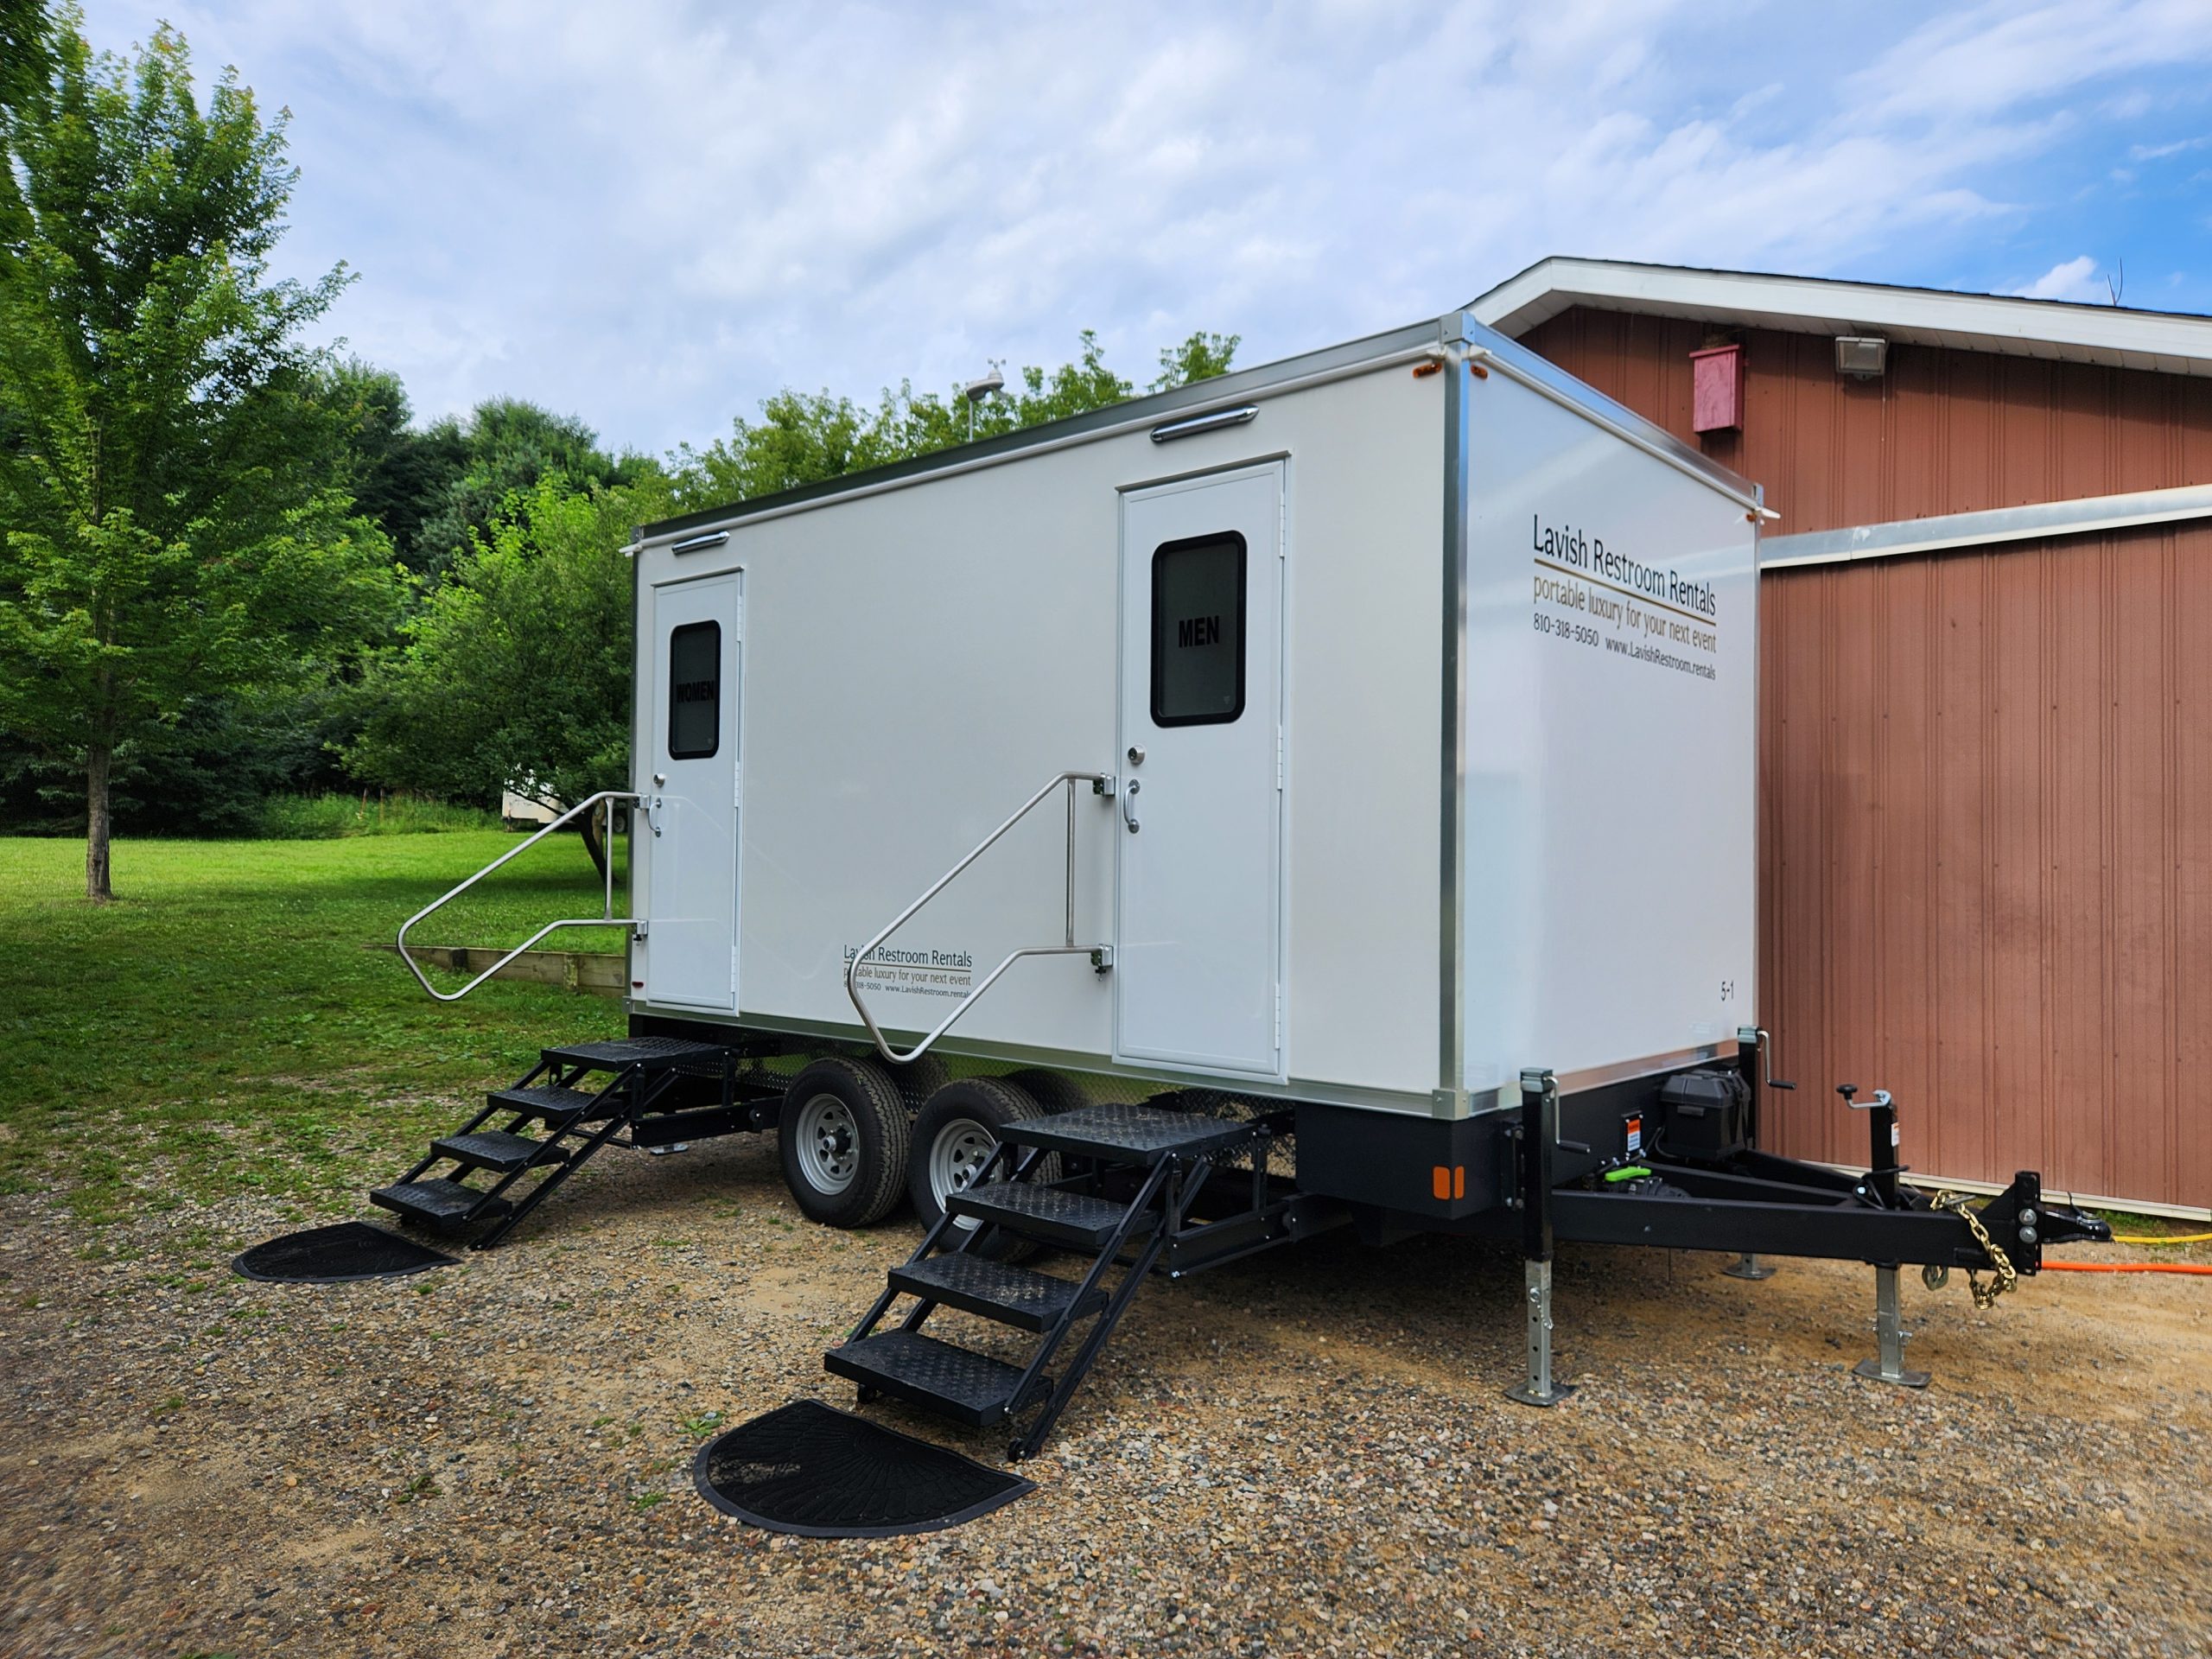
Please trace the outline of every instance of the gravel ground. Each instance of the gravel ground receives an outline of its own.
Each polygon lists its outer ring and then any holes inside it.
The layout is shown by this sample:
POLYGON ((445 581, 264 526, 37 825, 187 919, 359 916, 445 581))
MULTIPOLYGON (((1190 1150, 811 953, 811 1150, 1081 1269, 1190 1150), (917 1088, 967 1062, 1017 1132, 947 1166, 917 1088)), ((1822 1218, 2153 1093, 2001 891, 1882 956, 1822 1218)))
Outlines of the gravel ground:
MULTIPOLYGON (((1144 1292, 1040 1461, 1032 1496, 956 1531, 885 1541, 792 1541, 721 1517, 690 1491, 690 1454, 722 1424, 807 1394, 850 1406, 818 1358, 916 1238, 910 1220, 853 1236, 805 1224, 781 1188, 772 1142, 736 1138, 668 1160, 612 1153, 553 1198, 507 1246, 420 1278, 321 1288, 248 1283, 226 1274, 228 1253, 287 1227, 273 1205, 180 1210, 97 1235, 124 1259, 87 1260, 83 1230, 29 1197, 0 1205, 0 1646, 6 1656, 1187 1654, 1526 1655, 2202 1654, 2212 1649, 2212 1285, 2200 1279, 2050 1274, 1980 1316, 1958 1282, 1937 1298, 1907 1285, 1924 1394, 1857 1381, 1847 1367, 1872 1347, 1866 1270, 1795 1262, 1764 1285, 1720 1277, 1722 1257, 1567 1248, 1559 1268, 1561 1367, 1582 1391, 1550 1413, 1505 1402, 1518 1361, 1517 1265, 1492 1246, 1434 1239, 1370 1251, 1341 1233, 1144 1292)), ((995 1461, 1004 1443, 876 1406, 872 1412, 995 1461)))

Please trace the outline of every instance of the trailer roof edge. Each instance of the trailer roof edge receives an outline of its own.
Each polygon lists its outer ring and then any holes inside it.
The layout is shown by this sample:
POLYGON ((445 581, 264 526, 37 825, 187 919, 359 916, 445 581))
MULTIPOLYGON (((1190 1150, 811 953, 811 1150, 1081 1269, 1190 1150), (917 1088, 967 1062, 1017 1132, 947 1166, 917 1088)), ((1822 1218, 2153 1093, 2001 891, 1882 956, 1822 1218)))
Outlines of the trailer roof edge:
POLYGON ((1032 452, 1094 440, 1184 414, 1194 415, 1298 388, 1316 381, 1378 368, 1453 345, 1465 346, 1495 362, 1513 378, 1750 505, 1758 505, 1758 487, 1461 310, 1445 316, 1110 405, 1077 416, 733 504, 703 509, 645 525, 632 541, 634 550, 687 534, 818 505, 853 494, 879 493, 944 474, 1001 464, 1032 452))
POLYGON ((1695 478, 1764 518, 1774 516, 1764 507, 1763 487, 1679 439, 1668 430, 1576 378, 1555 364, 1480 321, 1471 311, 1461 313, 1463 339, 1471 352, 1530 389, 1571 409, 1660 460, 1695 478))
POLYGON ((1354 370, 1440 344, 1437 324, 1431 321, 1103 407, 1085 413, 810 484, 696 512, 645 526, 642 542, 651 543, 693 531, 829 500, 848 493, 918 481, 934 474, 1001 463, 1035 449, 1107 435, 1123 428, 1154 423, 1179 413, 1199 413, 1217 404, 1233 404, 1319 373, 1354 370))

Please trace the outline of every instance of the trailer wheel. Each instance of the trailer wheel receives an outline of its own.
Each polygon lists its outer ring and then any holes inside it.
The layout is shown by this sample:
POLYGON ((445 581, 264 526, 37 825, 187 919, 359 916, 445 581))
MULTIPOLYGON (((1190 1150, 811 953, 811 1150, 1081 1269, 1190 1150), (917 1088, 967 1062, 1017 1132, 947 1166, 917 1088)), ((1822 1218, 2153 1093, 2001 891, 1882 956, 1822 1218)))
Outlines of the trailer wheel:
POLYGON ((871 1061, 834 1056, 815 1061, 799 1072, 786 1089, 779 1120, 779 1155, 786 1184, 801 1210, 810 1220, 841 1228, 865 1227, 880 1220, 896 1205, 908 1164, 912 1122, 892 1079, 871 1061))
MULTIPOLYGON (((1007 1124, 1046 1116, 1039 1103, 1009 1079, 975 1077, 950 1083, 932 1096, 914 1123, 907 1186, 918 1215, 925 1228, 934 1226, 944 1212, 945 1198, 971 1184, 998 1147, 998 1131, 1007 1124)), ((1047 1182, 1058 1179, 1058 1154, 1048 1153, 1033 1173, 1033 1179, 1047 1182)), ((970 1231, 979 1224, 966 1217, 956 1221, 957 1228, 970 1231)))

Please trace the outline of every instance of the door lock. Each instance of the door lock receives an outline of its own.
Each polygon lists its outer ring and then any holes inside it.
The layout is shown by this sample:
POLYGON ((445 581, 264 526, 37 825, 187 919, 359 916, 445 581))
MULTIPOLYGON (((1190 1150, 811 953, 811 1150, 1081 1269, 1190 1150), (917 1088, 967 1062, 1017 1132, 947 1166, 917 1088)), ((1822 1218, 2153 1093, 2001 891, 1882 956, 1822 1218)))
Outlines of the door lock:
POLYGON ((1127 757, 1131 766, 1141 765, 1146 758, 1147 751, 1141 746, 1133 745, 1127 750, 1127 757))
POLYGON ((1141 787, 1139 781, 1132 778, 1124 784, 1122 792, 1122 810, 1128 832, 1134 835, 1139 832, 1141 827, 1136 812, 1136 798, 1141 787))

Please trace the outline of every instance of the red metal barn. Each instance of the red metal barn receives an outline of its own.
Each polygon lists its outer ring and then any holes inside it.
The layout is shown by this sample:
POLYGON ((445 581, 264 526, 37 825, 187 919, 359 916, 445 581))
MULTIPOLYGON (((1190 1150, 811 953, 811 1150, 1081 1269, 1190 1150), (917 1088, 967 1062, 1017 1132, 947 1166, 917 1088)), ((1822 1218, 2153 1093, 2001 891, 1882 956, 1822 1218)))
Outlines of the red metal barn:
POLYGON ((2038 1163, 2052 1191, 2202 1213, 2212 1193, 2212 318, 1857 283, 1549 258, 1474 302, 1475 315, 1764 486, 1779 514, 1762 552, 1761 1009, 1799 1093, 1768 1096, 1766 1139, 1777 1152, 1840 1162, 1863 1160, 1860 1130, 1828 1090, 1838 1081, 1891 1089, 1904 1109, 1907 1159, 1924 1173, 1996 1183, 2038 1163))

